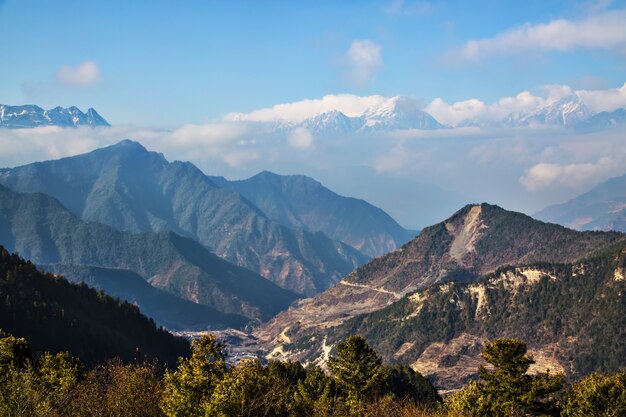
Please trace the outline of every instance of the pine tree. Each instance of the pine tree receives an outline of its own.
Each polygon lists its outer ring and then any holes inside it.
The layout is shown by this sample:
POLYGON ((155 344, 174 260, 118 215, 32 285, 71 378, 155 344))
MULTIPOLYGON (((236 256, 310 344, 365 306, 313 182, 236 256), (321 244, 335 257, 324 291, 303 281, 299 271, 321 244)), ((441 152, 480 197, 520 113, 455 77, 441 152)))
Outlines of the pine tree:
POLYGON ((381 359, 376 353, 361 336, 352 336, 337 345, 337 357, 330 357, 328 363, 328 367, 340 388, 346 393, 348 406, 356 412, 361 409, 364 402, 376 388, 380 387, 383 375, 381 365, 381 359))
POLYGON ((209 401, 215 387, 222 378, 226 372, 226 353, 225 344, 217 341, 214 335, 206 335, 193 341, 192 348, 193 352, 191 358, 180 358, 178 367, 175 371, 165 373, 165 388, 161 406, 166 415, 179 417, 196 416, 203 415, 202 406, 209 401))
POLYGON ((479 369, 479 381, 469 384, 447 402, 452 412, 468 416, 498 416, 513 417, 529 415, 558 415, 557 399, 556 394, 563 388, 563 375, 552 375, 545 373, 532 376, 526 373, 534 361, 532 356, 527 355, 527 348, 525 343, 516 339, 497 339, 486 345, 481 356, 490 364, 494 366, 496 370, 490 371, 481 365, 479 369))

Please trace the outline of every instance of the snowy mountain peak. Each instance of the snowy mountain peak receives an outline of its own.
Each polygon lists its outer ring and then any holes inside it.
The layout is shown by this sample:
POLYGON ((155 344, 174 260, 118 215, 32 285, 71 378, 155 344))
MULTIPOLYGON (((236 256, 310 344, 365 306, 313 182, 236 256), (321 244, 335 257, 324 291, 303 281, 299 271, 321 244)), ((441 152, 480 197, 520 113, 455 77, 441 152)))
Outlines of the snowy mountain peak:
POLYGON ((586 120, 593 115, 579 96, 574 93, 566 96, 559 99, 548 103, 531 112, 515 116, 511 115, 505 119, 506 124, 512 124, 520 126, 526 126, 542 124, 547 125, 573 126, 586 120))
POLYGON ((303 127, 312 132, 320 134, 345 133, 350 133, 354 132, 363 126, 363 119, 359 117, 349 117, 337 110, 331 110, 331 111, 317 115, 302 122, 299 126, 303 127))
POLYGON ((387 100, 379 106, 368 109, 362 117, 365 119, 365 128, 379 130, 414 129, 426 129, 424 130, 438 129, 444 127, 429 114, 421 110, 418 102, 407 97, 400 96, 396 96, 387 100))
POLYGON ((103 118, 91 107, 85 114, 75 106, 65 108, 58 106, 54 108, 47 110, 35 105, 22 105, 18 106, 0 105, 0 127, 11 128, 31 128, 43 126, 75 127, 83 125, 92 126, 110 126, 108 122, 103 118))

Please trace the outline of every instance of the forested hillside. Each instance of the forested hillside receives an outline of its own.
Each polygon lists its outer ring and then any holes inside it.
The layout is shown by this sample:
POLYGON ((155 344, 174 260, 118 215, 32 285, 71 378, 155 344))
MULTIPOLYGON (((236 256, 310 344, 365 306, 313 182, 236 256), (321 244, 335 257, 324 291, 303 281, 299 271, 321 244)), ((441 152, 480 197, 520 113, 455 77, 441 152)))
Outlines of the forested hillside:
POLYGON ((137 307, 83 285, 71 284, 62 277, 42 273, 32 264, 0 247, 0 328, 18 337, 26 337, 35 352, 58 352, 67 351, 91 364, 116 357, 128 362, 147 359, 157 359, 172 366, 176 363, 176 358, 189 352, 188 341, 173 336, 166 331, 157 327, 154 322, 142 315, 137 307))

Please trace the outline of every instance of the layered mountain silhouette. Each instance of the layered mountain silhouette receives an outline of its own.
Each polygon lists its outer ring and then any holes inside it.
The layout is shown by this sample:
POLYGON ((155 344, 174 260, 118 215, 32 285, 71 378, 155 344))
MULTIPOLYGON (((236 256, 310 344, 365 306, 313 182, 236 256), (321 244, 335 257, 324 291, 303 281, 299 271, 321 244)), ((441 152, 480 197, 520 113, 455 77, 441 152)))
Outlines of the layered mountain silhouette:
MULTIPOLYGON (((0 243, 10 251, 15 252, 37 264, 99 267, 119 270, 113 273, 100 270, 96 276, 102 288, 107 281, 107 289, 111 290, 115 280, 124 290, 111 291, 123 296, 137 287, 135 273, 154 286, 183 299, 210 307, 193 309, 189 304, 153 291, 143 293, 138 299, 149 311, 159 307, 152 304, 154 298, 204 316, 186 318, 181 324, 181 311, 160 321, 164 323, 177 323, 182 327, 221 327, 241 324, 244 316, 250 319, 265 320, 285 308, 295 299, 296 295, 279 287, 250 270, 236 266, 209 252, 205 247, 191 239, 169 232, 128 233, 100 224, 82 221, 67 210, 54 198, 40 193, 30 194, 17 193, 0 186, 0 243), (130 274, 119 269, 131 271, 135 274, 130 274)), ((79 268, 65 267, 61 270, 74 280, 89 279, 91 273, 86 274, 79 268)), ((166 314, 166 307, 154 317, 166 314)))
POLYGON ((236 192, 218 186, 191 163, 174 161, 170 163, 160 154, 148 151, 138 143, 127 140, 112 146, 81 155, 53 161, 40 162, 16 168, 0 170, 0 183, 14 190, 22 192, 43 192, 57 199, 74 214, 84 220, 101 223, 120 230, 132 232, 169 231, 194 239, 224 259, 257 272, 282 287, 303 294, 311 295, 326 289, 359 265, 366 261, 367 257, 348 245, 331 239, 323 233, 291 229, 273 222, 256 206, 236 192))
POLYGON ((22 105, 16 106, 4 105, 0 105, 0 127, 11 128, 31 128, 45 126, 74 127, 83 126, 110 126, 110 124, 91 107, 84 113, 74 105, 68 108, 58 107, 47 110, 35 105, 22 105))
POLYGON ((64 276, 69 281, 75 283, 84 283, 93 288, 105 291, 106 294, 119 298, 139 307, 142 313, 151 318, 157 323, 172 331, 204 331, 208 329, 219 330, 226 328, 242 328, 251 320, 239 314, 230 314, 222 313, 211 307, 193 302, 153 286, 141 276, 129 270, 88 266, 81 266, 62 264, 43 265, 41 269, 64 276))
POLYGON ((17 337, 26 337, 34 353, 67 351, 90 365, 117 357, 127 362, 157 359, 173 368, 178 357, 188 355, 190 351, 188 342, 156 327, 155 323, 141 314, 137 307, 97 292, 85 285, 71 284, 61 277, 42 273, 32 264, 0 247, 0 290, 2 297, 0 304, 0 329, 17 337))
POLYGON ((229 181, 221 177, 210 177, 216 184, 237 192, 260 208, 272 221, 288 227, 316 232, 320 231, 333 239, 347 244, 372 257, 380 256, 396 249, 413 237, 417 233, 403 228, 382 210, 360 199, 344 197, 333 192, 314 179, 300 175, 283 176, 266 171, 245 180, 229 181))
POLYGON ((541 220, 560 224, 579 230, 613 230, 626 232, 626 174, 621 176, 612 178, 597 185, 589 191, 564 203, 550 206, 536 213, 534 217, 541 220))
MULTIPOLYGON (((378 311, 402 299, 410 293, 443 283, 473 283, 482 276, 509 265, 526 265, 540 262, 555 263, 572 263, 626 242, 626 235, 614 232, 579 232, 557 225, 540 222, 520 213, 511 212, 489 204, 467 205, 445 221, 425 229, 415 238, 396 251, 373 260, 354 271, 335 286, 311 299, 301 300, 255 331, 254 335, 262 348, 271 353, 269 357, 279 357, 302 360, 324 360, 325 351, 329 353, 332 343, 327 337, 339 326, 346 324, 349 319, 364 314, 376 315, 378 311)), ((387 332, 381 335, 394 335, 402 324, 387 320, 387 332)), ((455 322, 451 319, 441 331, 453 333, 455 322)), ((444 308, 431 314, 447 314, 444 308)))

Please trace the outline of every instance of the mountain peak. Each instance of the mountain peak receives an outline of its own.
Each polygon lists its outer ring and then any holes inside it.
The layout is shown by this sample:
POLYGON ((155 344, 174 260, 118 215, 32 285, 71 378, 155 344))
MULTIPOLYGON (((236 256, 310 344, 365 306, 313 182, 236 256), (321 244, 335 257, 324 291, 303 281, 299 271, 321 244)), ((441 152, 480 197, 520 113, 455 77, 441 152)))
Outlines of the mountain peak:
POLYGON ((75 106, 64 108, 60 106, 47 110, 35 105, 22 105, 16 106, 4 105, 0 105, 0 127, 11 128, 33 128, 43 126, 75 127, 84 125, 93 127, 100 126, 109 126, 111 125, 92 108, 85 113, 75 106))
POLYGON ((127 138, 128 139, 124 139, 119 142, 115 144, 110 146, 112 148, 136 148, 140 150, 147 151, 147 150, 140 142, 132 140, 127 138))
POLYGON ((438 129, 444 127, 429 114, 420 109, 419 102, 408 97, 400 96, 394 96, 379 106, 374 107, 366 111, 362 117, 365 119, 365 128, 377 130, 382 129, 438 129))

